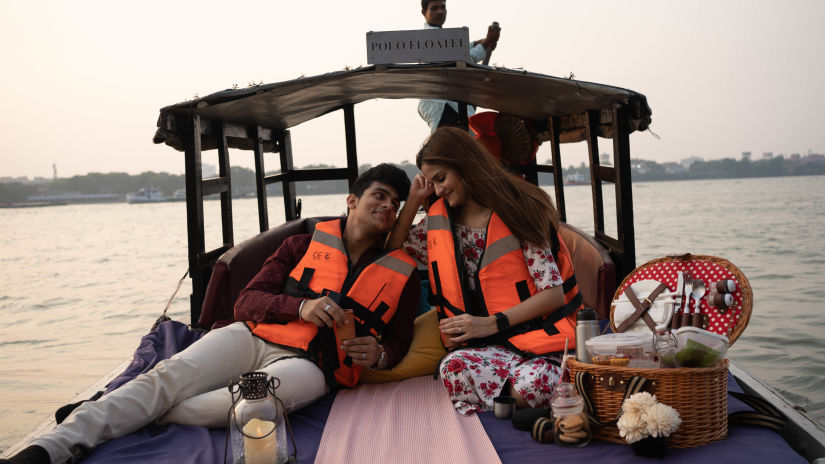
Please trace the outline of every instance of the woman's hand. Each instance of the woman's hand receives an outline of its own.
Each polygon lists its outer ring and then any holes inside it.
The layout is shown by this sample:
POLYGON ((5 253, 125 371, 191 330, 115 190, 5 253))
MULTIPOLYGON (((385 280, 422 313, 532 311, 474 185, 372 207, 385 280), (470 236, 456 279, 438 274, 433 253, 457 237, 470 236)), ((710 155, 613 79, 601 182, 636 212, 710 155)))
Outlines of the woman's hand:
POLYGON ((439 323, 439 328, 442 333, 450 337, 451 344, 455 344, 462 343, 471 339, 487 337, 498 332, 496 321, 494 316, 484 317, 473 316, 466 314, 443 319, 439 323))
POLYGON ((367 367, 373 366, 379 359, 381 349, 376 338, 371 336, 366 336, 342 341, 339 348, 346 353, 352 359, 355 364, 367 367))
POLYGON ((414 219, 420 207, 429 196, 433 194, 434 190, 432 183, 428 182, 422 174, 417 174, 412 181, 408 196, 387 238, 385 246, 388 250, 396 249, 401 247, 407 237, 414 219))
POLYGON ((419 173, 414 178, 411 184, 407 202, 412 202, 420 205, 435 192, 433 184, 426 179, 423 175, 419 173))
POLYGON ((343 309, 331 299, 327 296, 323 296, 312 300, 306 300, 300 311, 300 319, 313 323, 320 327, 331 327, 344 325, 345 318, 343 309))

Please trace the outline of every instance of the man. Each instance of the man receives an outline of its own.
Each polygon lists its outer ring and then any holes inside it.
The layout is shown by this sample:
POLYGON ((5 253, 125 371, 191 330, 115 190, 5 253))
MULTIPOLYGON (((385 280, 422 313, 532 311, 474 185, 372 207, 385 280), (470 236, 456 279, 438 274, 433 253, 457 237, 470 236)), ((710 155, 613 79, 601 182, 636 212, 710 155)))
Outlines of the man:
POLYGON ((104 441, 132 432, 153 421, 213 427, 224 427, 232 403, 227 381, 249 371, 262 371, 281 380, 277 393, 289 411, 301 408, 339 385, 354 387, 363 368, 381 369, 394 366, 404 357, 412 338, 414 316, 421 293, 413 259, 400 250, 383 251, 381 243, 395 221, 400 199, 408 195, 410 182, 403 170, 384 163, 365 172, 353 183, 352 192, 346 199, 348 217, 317 224, 315 233, 293 236, 284 241, 239 296, 235 306, 235 319, 243 321, 210 332, 193 345, 99 400, 84 403, 50 433, 33 440, 33 444, 5 462, 17 463, 64 462, 104 441), (344 325, 355 323, 356 338, 337 343, 334 332, 344 325), (343 310, 353 309, 355 322, 347 322, 343 310))
MULTIPOLYGON (((442 126, 458 126, 459 107, 457 103, 452 101, 430 99, 420 101, 418 108, 419 115, 425 120, 433 131, 442 126)), ((421 0, 422 14, 425 19, 425 29, 441 28, 445 22, 447 13, 445 0, 421 0)), ((498 28, 490 27, 486 38, 474 42, 470 50, 470 56, 476 63, 482 61, 488 52, 494 50, 496 47, 500 32, 498 28)), ((468 118, 474 113, 474 107, 467 105, 468 118)))

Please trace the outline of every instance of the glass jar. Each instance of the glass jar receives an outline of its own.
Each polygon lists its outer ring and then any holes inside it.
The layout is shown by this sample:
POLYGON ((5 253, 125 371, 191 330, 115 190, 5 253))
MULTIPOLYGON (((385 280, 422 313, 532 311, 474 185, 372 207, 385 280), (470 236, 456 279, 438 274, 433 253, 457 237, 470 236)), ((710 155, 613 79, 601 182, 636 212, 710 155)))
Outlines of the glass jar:
POLYGON ((658 326, 653 340, 654 358, 654 363, 656 367, 669 368, 673 368, 677 367, 676 355, 678 350, 678 342, 672 332, 663 326, 658 326))
POLYGON ((568 447, 581 447, 587 445, 592 437, 589 421, 584 406, 584 399, 578 394, 573 383, 559 383, 554 389, 551 399, 551 407, 554 419, 554 440, 556 444, 568 447))
POLYGON ((288 452, 283 404, 275 398, 276 378, 267 379, 267 374, 262 372, 251 372, 242 375, 240 381, 229 386, 234 397, 239 390, 241 399, 233 404, 230 419, 230 431, 233 463, 258 464, 277 464, 286 463, 288 459, 288 452))

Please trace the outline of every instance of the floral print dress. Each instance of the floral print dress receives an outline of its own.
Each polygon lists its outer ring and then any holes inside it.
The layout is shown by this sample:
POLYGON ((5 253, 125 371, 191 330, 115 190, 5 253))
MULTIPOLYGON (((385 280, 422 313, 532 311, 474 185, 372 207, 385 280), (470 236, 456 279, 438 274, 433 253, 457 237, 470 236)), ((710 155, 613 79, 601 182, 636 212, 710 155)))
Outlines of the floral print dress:
MULTIPOLYGON (((528 359, 500 345, 484 347, 458 349, 447 354, 440 365, 440 376, 458 412, 464 415, 493 409, 493 398, 499 396, 508 382, 524 398, 531 407, 549 407, 553 387, 562 376, 558 366, 561 360, 559 356, 548 356, 528 359)), ((539 291, 561 285, 563 280, 550 250, 539 249, 523 244, 522 249, 529 270, 539 291)), ((455 234, 460 246, 463 265, 471 282, 477 270, 479 260, 486 243, 486 230, 457 225, 455 234)), ((426 242, 427 218, 425 217, 411 229, 403 248, 423 264, 428 264, 426 242)))

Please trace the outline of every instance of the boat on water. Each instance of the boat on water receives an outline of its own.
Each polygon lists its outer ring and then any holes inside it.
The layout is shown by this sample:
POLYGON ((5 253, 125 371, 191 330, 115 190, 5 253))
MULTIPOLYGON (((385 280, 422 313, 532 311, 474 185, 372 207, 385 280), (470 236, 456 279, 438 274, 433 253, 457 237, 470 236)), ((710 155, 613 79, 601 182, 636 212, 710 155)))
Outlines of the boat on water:
POLYGON ((152 203, 165 202, 170 200, 158 189, 153 187, 148 188, 142 188, 136 193, 131 193, 127 194, 127 203, 132 204, 152 203))
MULTIPOLYGON (((571 252, 585 303, 605 318, 616 287, 637 267, 630 165, 630 135, 647 129, 652 116, 645 95, 618 87, 461 62, 408 65, 376 65, 238 90, 225 90, 194 100, 161 108, 155 140, 185 153, 189 270, 192 286, 189 328, 164 322, 144 340, 197 338, 216 323, 232 318, 233 300, 285 237, 311 231, 322 218, 301 218, 301 200, 295 194, 295 182, 354 181, 358 174, 354 107, 371 99, 427 98, 459 101, 459 124, 468 127, 467 104, 533 121, 538 141, 552 146, 551 164, 538 164, 535 159, 518 169, 527 180, 537 183, 539 173, 553 174, 555 200, 563 222, 566 218, 563 175, 560 154, 562 144, 585 141, 588 145, 595 235, 590 236, 572 225, 562 225, 561 234, 571 252), (290 128, 326 114, 341 111, 345 130, 346 168, 295 169, 294 159, 311 160, 313 153, 292 153, 290 128), (235 244, 228 148, 251 150, 255 160, 258 218, 261 234, 235 244), (223 245, 207 251, 204 238, 204 198, 216 194, 220 196, 223 245), (285 215, 281 224, 271 228, 267 204, 267 185, 279 183, 282 191, 285 215), (603 185, 612 186, 616 205, 616 237, 605 232, 603 185), (217 177, 202 180, 201 152, 217 149, 220 170, 217 177), (607 139, 613 150, 613 166, 599 164, 599 141, 607 139), (279 154, 280 173, 268 176, 263 157, 266 152, 279 154)), ((729 427, 727 439, 696 448, 671 450, 668 460, 688 462, 809 462, 825 457, 825 432, 821 426, 771 388, 730 362, 729 389, 738 388, 762 399, 786 415, 787 423, 781 433, 748 427, 729 427)), ((89 462, 134 462, 165 459, 170 462, 220 462, 225 448, 225 433, 170 426, 165 429, 142 430, 99 446, 88 457, 89 462), (149 449, 137 461, 128 454, 137 449, 149 449)), ((594 441, 585 448, 571 449, 539 444, 527 432, 515 431, 510 424, 483 413, 479 415, 486 436, 474 436, 468 447, 488 443, 500 462, 523 463, 551 459, 566 462, 634 462, 637 458, 627 445, 594 441)), ((291 415, 300 463, 317 459, 326 421, 336 397, 332 395, 291 415)), ((87 399, 111 382, 122 382, 139 373, 134 363, 120 366, 76 400, 87 399)), ((6 451, 9 455, 25 446, 26 442, 54 425, 45 423, 19 444, 6 451)), ((425 454, 434 443, 425 443, 412 452, 425 454)), ((376 449, 387 449, 388 445, 376 437, 376 449)), ((391 383, 369 388, 393 388, 391 383)), ((406 418, 396 418, 401 427, 406 418)))

